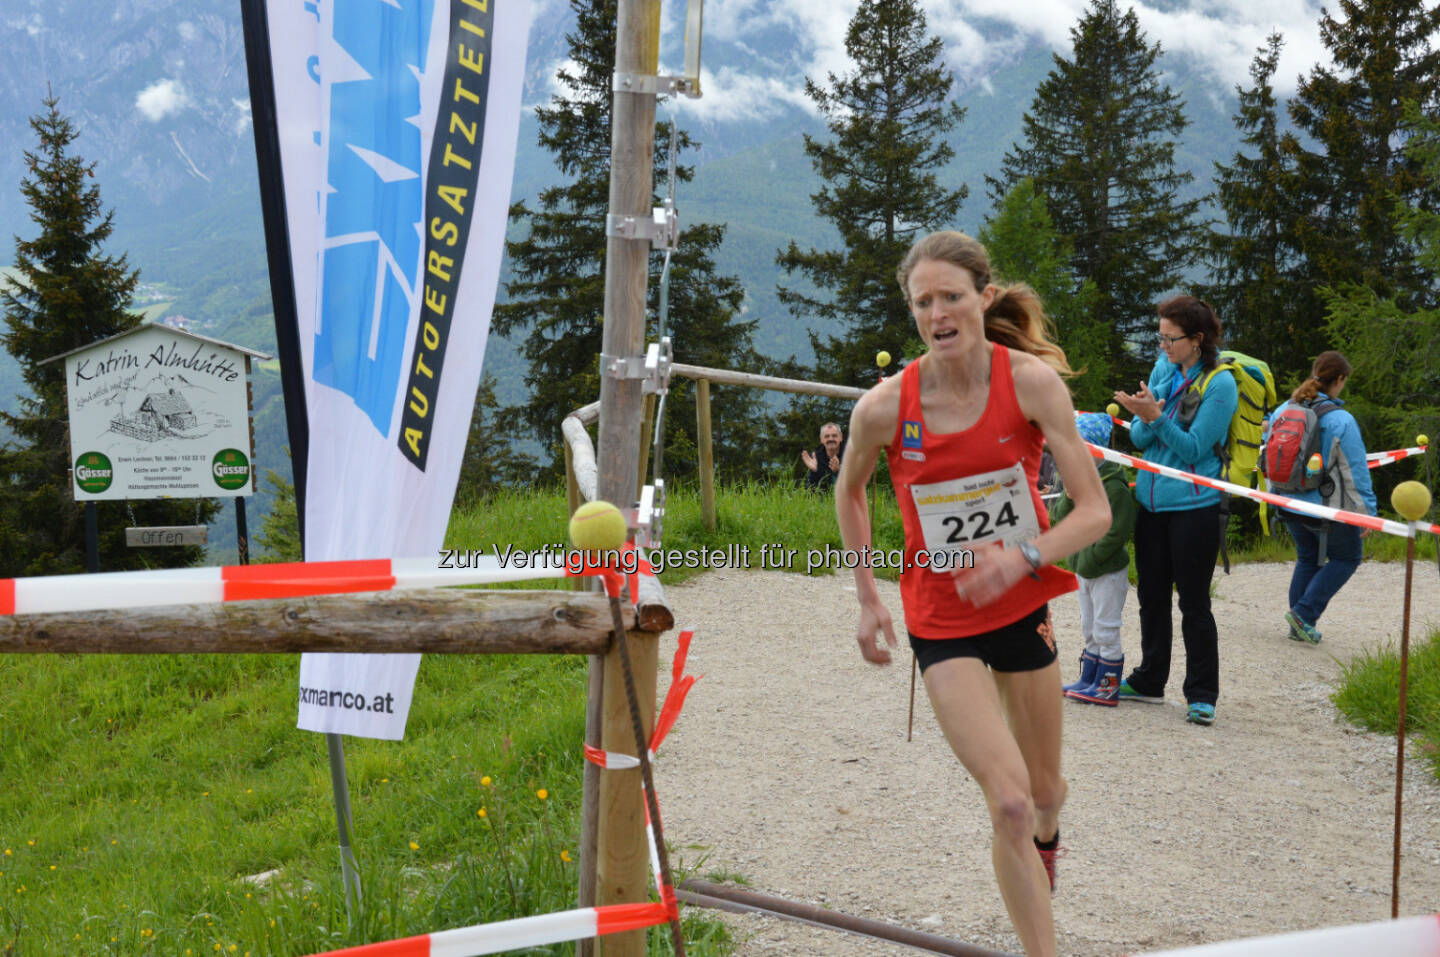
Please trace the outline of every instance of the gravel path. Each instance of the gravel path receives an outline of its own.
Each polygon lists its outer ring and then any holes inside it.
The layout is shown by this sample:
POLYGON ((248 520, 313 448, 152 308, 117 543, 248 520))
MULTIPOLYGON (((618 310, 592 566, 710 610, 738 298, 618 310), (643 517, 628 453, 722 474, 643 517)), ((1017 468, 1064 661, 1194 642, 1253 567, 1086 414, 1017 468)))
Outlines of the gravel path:
MULTIPOLYGON (((1176 660, 1165 705, 1128 703, 1113 709, 1067 702, 1063 766, 1071 788, 1061 827, 1070 854, 1061 863, 1055 913, 1062 954, 1112 955, 1389 918, 1394 794, 1394 741, 1350 727, 1328 699, 1343 663, 1363 650, 1399 640, 1404 566, 1369 563, 1337 595, 1321 625, 1326 640, 1317 648, 1290 641, 1281 618, 1290 566, 1249 564, 1217 576, 1214 609, 1221 632, 1221 695, 1213 728, 1184 722, 1183 650, 1176 616, 1176 660)), ((679 625, 696 629, 689 670, 701 676, 656 766, 668 840, 700 878, 721 871, 745 876, 751 889, 1017 953, 990 866, 988 821, 979 790, 950 753, 918 688, 912 742, 905 741, 911 657, 907 648, 888 669, 867 666, 852 638, 858 612, 849 575, 814 578, 779 572, 717 571, 667 591, 679 625)), ((1406 915, 1440 911, 1440 786, 1412 749, 1407 765, 1400 911, 1406 915)), ((915 950, 772 918, 727 915, 744 955, 904 955, 915 950)), ((1064 676, 1070 680, 1082 644, 1073 594, 1052 604, 1064 676)), ((1440 625, 1433 566, 1417 566, 1412 639, 1440 625)), ((1126 606, 1125 649, 1138 655, 1138 623, 1133 589, 1126 606)), ((668 681, 674 634, 662 641, 661 694, 668 681)), ((898 586, 881 582, 882 595, 900 623, 898 586)))

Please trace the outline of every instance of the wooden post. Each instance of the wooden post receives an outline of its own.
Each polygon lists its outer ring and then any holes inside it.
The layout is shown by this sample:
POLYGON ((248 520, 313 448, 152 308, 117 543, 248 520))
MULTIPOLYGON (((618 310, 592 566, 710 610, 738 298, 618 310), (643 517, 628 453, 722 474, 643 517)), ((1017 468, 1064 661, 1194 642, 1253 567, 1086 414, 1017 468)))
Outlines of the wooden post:
POLYGON ((650 453, 655 423, 656 398, 654 394, 646 394, 643 399, 638 467, 638 475, 634 497, 638 500, 646 483, 650 453))
POLYGON ((716 527, 712 429, 709 395, 709 379, 698 379, 696 383, 696 401, 698 462, 701 493, 702 517, 706 530, 714 531, 716 527))
MULTIPOLYGON (((600 776, 600 824, 598 849, 600 905, 629 903, 648 899, 650 871, 640 768, 606 771, 600 776)), ((602 744, 604 750, 633 755, 636 749, 618 649, 613 647, 605 657, 602 744)), ((642 721, 647 738, 653 729, 659 637, 651 633, 630 631, 629 648, 642 721)), ((608 935, 600 941, 604 957, 646 957, 646 934, 644 930, 608 935)))
MULTIPOLYGON (((636 488, 642 396, 641 379, 616 376, 610 364, 643 356, 650 243, 647 239, 622 237, 607 227, 606 264, 601 369, 597 497, 623 507, 630 506, 636 488)), ((630 217, 638 223, 650 220, 653 199, 653 172, 655 93, 642 93, 634 78, 658 74, 661 0, 618 0, 614 93, 613 97, 609 208, 612 217, 630 217)), ((608 771, 600 778, 600 825, 597 865, 599 903, 633 903, 648 900, 648 853, 644 830, 644 807, 638 771, 608 771)), ((617 651, 611 649, 604 666, 602 746, 632 753, 635 746, 617 651)), ((635 641, 634 677, 642 708, 653 724, 653 702, 656 679, 656 641, 635 641)), ((611 935, 599 945, 605 957, 645 957, 645 931, 611 935)))

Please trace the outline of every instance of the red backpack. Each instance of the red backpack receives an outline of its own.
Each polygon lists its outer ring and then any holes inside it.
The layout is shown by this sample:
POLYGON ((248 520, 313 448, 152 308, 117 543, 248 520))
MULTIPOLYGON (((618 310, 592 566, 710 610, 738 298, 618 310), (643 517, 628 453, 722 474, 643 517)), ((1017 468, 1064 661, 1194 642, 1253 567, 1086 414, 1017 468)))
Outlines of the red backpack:
POLYGON ((1335 401, 1328 399, 1314 399, 1289 405, 1272 422, 1258 468, 1266 477, 1271 491, 1290 492, 1310 491, 1319 488, 1325 476, 1325 468, 1313 470, 1309 468, 1311 457, 1320 453, 1320 419, 1340 406, 1335 401))

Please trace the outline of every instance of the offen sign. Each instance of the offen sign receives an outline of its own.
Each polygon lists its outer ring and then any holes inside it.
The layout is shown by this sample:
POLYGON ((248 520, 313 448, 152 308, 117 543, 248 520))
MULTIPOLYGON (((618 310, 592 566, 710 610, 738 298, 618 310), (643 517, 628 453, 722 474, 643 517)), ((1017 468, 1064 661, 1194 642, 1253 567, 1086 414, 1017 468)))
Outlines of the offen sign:
POLYGON ((203 545, 207 543, 207 525, 189 526, 147 527, 131 527, 126 529, 126 544, 130 547, 150 547, 203 545))

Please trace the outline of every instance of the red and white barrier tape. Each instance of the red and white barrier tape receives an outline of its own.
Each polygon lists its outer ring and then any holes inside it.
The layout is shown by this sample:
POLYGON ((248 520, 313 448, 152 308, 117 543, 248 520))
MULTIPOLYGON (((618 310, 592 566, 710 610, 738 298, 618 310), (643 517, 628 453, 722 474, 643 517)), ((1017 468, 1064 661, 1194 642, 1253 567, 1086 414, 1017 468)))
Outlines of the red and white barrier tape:
POLYGON ((1420 521, 1408 524, 1354 512, 1332 508, 1187 472, 1167 466, 1152 463, 1128 454, 1086 442, 1094 456, 1193 484, 1218 490, 1236 496, 1244 497, 1316 517, 1408 538, 1413 536, 1417 530, 1440 534, 1440 526, 1420 521))
MULTIPOLYGON (((1374 468, 1396 462, 1412 456, 1425 454, 1428 448, 1425 444, 1408 448, 1367 453, 1366 460, 1369 468, 1374 468)), ((1131 426, 1130 422, 1115 416, 1110 416, 1112 422, 1128 430, 1131 426)))
POLYGON ((542 946, 550 944, 645 928, 667 922, 671 918, 664 903, 650 903, 607 905, 497 922, 326 952, 311 957, 467 957, 542 946))
POLYGON ((1387 957, 1436 957, 1440 952, 1440 914, 1254 938, 1151 953, 1146 957, 1292 957, 1297 954, 1309 957, 1354 957, 1366 954, 1383 954, 1387 957))
POLYGON ((1390 464, 1412 456, 1422 455, 1426 453, 1428 446, 1418 446, 1409 448, 1369 453, 1367 455, 1367 465, 1372 468, 1390 464))
POLYGON ((445 560, 463 560, 468 567, 441 567, 441 558, 368 559, 47 576, 0 580, 0 614, 25 614, 131 608, 180 604, 195 604, 524 581, 580 575, 603 576, 608 594, 619 596, 624 577, 619 569, 636 569, 631 581, 631 595, 636 594, 634 577, 654 574, 644 558, 602 553, 617 559, 608 565, 597 563, 590 553, 568 552, 553 548, 502 557, 456 553, 445 560))
MULTIPOLYGON (((699 676, 685 675, 684 671, 690 645, 693 638, 693 629, 687 629, 680 633, 677 640, 677 648, 672 661, 672 680, 654 726, 648 749, 648 756, 653 762, 657 750, 679 717, 686 697, 699 676)), ((640 766, 638 757, 617 752, 606 751, 587 745, 584 749, 585 759, 601 767, 609 769, 632 769, 640 766)))

